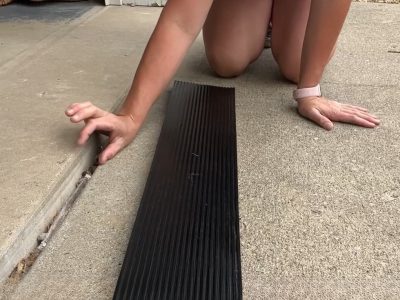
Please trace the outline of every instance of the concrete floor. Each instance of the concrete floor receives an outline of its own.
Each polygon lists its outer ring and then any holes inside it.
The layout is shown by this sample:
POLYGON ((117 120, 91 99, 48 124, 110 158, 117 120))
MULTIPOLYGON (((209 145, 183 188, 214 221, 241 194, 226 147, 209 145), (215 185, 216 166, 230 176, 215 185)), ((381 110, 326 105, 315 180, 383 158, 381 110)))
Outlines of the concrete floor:
POLYGON ((63 2, 59 3, 55 2, 14 2, 0 9, 0 22, 8 22, 12 21, 17 22, 26 21, 33 22, 31 21, 52 22, 68 22, 79 17, 92 8, 95 3, 87 1, 82 1, 80 2, 63 2))
MULTIPOLYGON (((399 138, 400 98, 400 54, 387 52, 392 44, 400 44, 400 5, 353 4, 338 46, 337 53, 325 73, 322 83, 324 94, 330 98, 367 107, 381 118, 382 124, 378 129, 370 130, 337 123, 333 132, 327 132, 298 116, 291 98, 292 85, 282 81, 268 49, 243 75, 233 80, 214 78, 206 63, 201 37, 197 39, 176 77, 182 80, 236 87, 236 97, 243 282, 245 299, 397 299, 400 292, 400 142, 399 138)), ((165 103, 164 97, 154 107, 145 125, 134 143, 110 163, 98 169, 62 226, 25 278, 19 284, 7 286, 8 292, 3 291, 4 299, 108 299, 112 296, 163 118, 165 103)), ((160 10, 155 8, 117 7, 107 9, 78 26, 52 45, 54 55, 35 58, 24 70, 34 80, 34 71, 41 65, 40 80, 33 85, 38 91, 57 88, 52 80, 45 84, 45 78, 58 78, 51 74, 68 59, 69 64, 56 75, 65 77, 63 92, 51 92, 51 113, 60 124, 50 132, 44 131, 39 137, 61 144, 66 156, 75 151, 72 143, 78 132, 61 117, 64 106, 69 100, 86 97, 106 108, 111 107, 119 92, 126 88, 160 10), (79 45, 82 52, 90 54, 84 58, 68 56, 79 45), (68 75, 81 70, 85 72, 79 78, 81 83, 68 75), (51 68, 45 63, 50 58, 55 62, 51 68), (57 132, 66 132, 60 141, 57 132)), ((30 93, 22 91, 22 100, 15 103, 16 109, 22 106, 30 93)), ((39 120, 49 120, 49 112, 35 112, 39 120)), ((45 165, 48 159, 44 152, 39 161, 45 165)), ((39 165, 31 165, 30 170, 39 173, 39 165)), ((23 83, 16 78, 13 90, 23 83)), ((15 93, 5 99, 16 99, 15 93)), ((56 151, 51 157, 61 157, 56 151)))
MULTIPOLYGON (((72 101, 95 99, 109 110, 121 96, 129 83, 132 70, 125 67, 128 61, 132 61, 132 49, 122 42, 118 47, 109 47, 96 50, 95 40, 111 44, 119 38, 113 33, 119 28, 115 26, 108 30, 100 30, 83 24, 103 11, 103 6, 94 6, 89 12, 85 6, 59 21, 18 20, 4 21, 0 23, 1 46, 0 73, 0 93, 2 109, 0 111, 0 126, 2 130, 0 156, 0 281, 12 270, 18 261, 25 256, 36 243, 36 238, 44 229, 73 190, 83 171, 91 165, 94 154, 89 152, 95 148, 80 148, 75 145, 75 139, 78 129, 70 127, 68 121, 63 114, 64 108, 72 101), (110 63, 110 57, 119 57, 118 62, 110 63), (75 17, 85 12, 80 18, 75 17)), ((121 33, 119 39, 125 38, 121 33)))
POLYGON ((1 33, 0 48, 1 53, 0 60, 0 66, 10 61, 14 61, 17 56, 26 51, 32 51, 32 48, 47 37, 61 29, 66 27, 67 24, 78 18, 96 5, 92 2, 84 1, 86 2, 66 3, 26 3, 22 2, 14 3, 0 8, 0 35, 1 33))

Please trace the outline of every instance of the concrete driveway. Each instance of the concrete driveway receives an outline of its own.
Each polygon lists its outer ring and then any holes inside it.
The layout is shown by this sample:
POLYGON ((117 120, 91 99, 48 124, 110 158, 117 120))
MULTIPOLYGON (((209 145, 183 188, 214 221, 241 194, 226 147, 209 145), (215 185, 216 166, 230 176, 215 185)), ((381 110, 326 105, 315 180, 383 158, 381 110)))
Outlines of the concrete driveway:
MULTIPOLYGON (((382 119, 382 125, 372 130, 337 123, 333 132, 327 132, 298 116, 290 94, 294 86, 282 81, 269 49, 241 76, 232 80, 219 79, 213 76, 206 62, 201 36, 197 39, 176 77, 181 80, 236 87, 236 96, 241 238, 244 299, 398 299, 400 292, 400 122, 400 54, 389 50, 400 43, 400 5, 354 3, 334 57, 326 71, 322 83, 324 94, 333 99, 367 107, 382 119)), ((3 293, 5 299, 110 299, 113 293, 164 115, 165 101, 165 95, 153 108, 147 121, 134 143, 110 163, 97 169, 94 175, 62 226, 26 276, 16 284, 8 283, 3 293)), ((49 89, 48 106, 38 106, 45 111, 37 115, 48 122, 59 122, 57 132, 65 132, 65 136, 54 137, 53 142, 61 144, 69 161, 77 158, 73 143, 79 130, 69 124, 61 114, 68 101, 88 99, 106 108, 114 107, 118 97, 127 87, 142 51, 160 12, 158 8, 110 7, 89 18, 52 43, 48 55, 35 57, 25 67, 20 66, 7 78, 3 73, 0 82, 2 97, 12 98, 17 108, 30 96, 49 89), (62 92, 54 90, 55 71, 59 70, 64 79, 62 92), (23 90, 22 78, 42 79, 23 90), (52 110, 50 115, 44 109, 50 105, 52 110), (81 53, 72 52, 78 46, 81 53), (22 77, 18 70, 25 70, 22 77)), ((44 139, 44 133, 39 132, 34 136, 44 139)), ((47 160, 45 155, 40 161, 46 166, 47 160)), ((23 189, 23 185, 16 185, 14 189, 23 189)), ((19 118, 18 110, 11 115, 19 118)))

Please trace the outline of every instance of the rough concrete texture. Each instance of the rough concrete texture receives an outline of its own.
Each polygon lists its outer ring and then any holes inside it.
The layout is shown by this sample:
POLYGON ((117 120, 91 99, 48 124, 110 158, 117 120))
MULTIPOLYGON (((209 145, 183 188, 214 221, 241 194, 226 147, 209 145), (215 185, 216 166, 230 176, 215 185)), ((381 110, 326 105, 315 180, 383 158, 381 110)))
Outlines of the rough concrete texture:
MULTIPOLYGON (((1 30, 6 31, 8 27, 19 33, 14 40, 19 41, 22 36, 36 36, 31 41, 13 44, 11 35, 4 41, 4 53, 9 49, 19 54, 3 63, 0 68, 0 96, 2 100, 2 108, 0 112, 1 143, 0 180, 0 281, 11 271, 19 260, 25 256, 36 243, 36 238, 48 224, 62 204, 72 191, 83 170, 93 163, 94 154, 89 156, 88 148, 77 147, 75 141, 80 128, 70 126, 68 119, 64 116, 63 111, 67 105, 74 101, 84 101, 91 100, 110 110, 121 96, 131 80, 133 69, 125 66, 135 66, 141 55, 138 48, 133 49, 134 41, 129 38, 129 34, 139 35, 141 31, 134 27, 129 33, 125 31, 127 24, 118 23, 118 12, 114 17, 115 26, 105 27, 100 15, 108 9, 96 7, 81 18, 61 25, 49 23, 41 34, 31 34, 32 29, 24 22, 1 22, 1 30), (91 18, 95 18, 96 22, 90 22, 91 18)), ((39 31, 45 27, 36 26, 34 21, 31 26, 39 31)), ((140 25, 142 14, 137 15, 135 21, 140 25)), ((127 16, 127 23, 134 20, 127 16)))
POLYGON ((65 23, 80 16, 92 8, 94 4, 93 2, 85 1, 79 1, 81 2, 66 3, 46 2, 48 3, 28 2, 15 2, 4 7, 0 11, 0 22, 9 21, 37 21, 52 22, 59 21, 65 23))
POLYGON ((400 2, 400 0, 354 0, 352 1, 359 2, 367 2, 382 3, 395 4, 399 4, 400 2))
POLYGON ((89 10, 95 4, 87 2, 80 2, 76 3, 66 3, 54 5, 55 4, 37 5, 26 5, 19 3, 13 3, 0 9, 0 33, 1 37, 0 44, 0 66, 11 60, 13 60, 19 55, 27 50, 32 52, 32 48, 39 43, 52 34, 66 27, 66 25, 89 10))
MULTIPOLYGON (((241 239, 244 299, 397 299, 400 292, 400 177, 399 102, 400 54, 387 52, 390 43, 400 43, 400 7, 371 4, 353 4, 335 56, 325 74, 323 81, 324 94, 331 98, 368 107, 382 119, 382 125, 378 129, 370 130, 337 123, 333 132, 327 132, 298 116, 291 98, 292 85, 281 81, 277 68, 268 50, 247 70, 246 74, 232 80, 214 78, 206 63, 201 37, 195 43, 177 75, 177 79, 236 87, 241 239)), ((111 299, 135 215, 148 172, 163 116, 164 101, 160 101, 154 108, 142 131, 133 144, 106 166, 98 168, 93 178, 63 225, 26 277, 4 299, 111 299)), ((140 52, 160 9, 120 7, 110 9, 81 28, 96 28, 96 24, 107 22, 107 27, 116 26, 115 32, 122 30, 134 40, 129 46, 140 52), (119 23, 112 22, 118 17, 119 23)), ((62 123, 63 131, 70 127, 62 123)), ((122 40, 113 44, 121 47, 122 40)))

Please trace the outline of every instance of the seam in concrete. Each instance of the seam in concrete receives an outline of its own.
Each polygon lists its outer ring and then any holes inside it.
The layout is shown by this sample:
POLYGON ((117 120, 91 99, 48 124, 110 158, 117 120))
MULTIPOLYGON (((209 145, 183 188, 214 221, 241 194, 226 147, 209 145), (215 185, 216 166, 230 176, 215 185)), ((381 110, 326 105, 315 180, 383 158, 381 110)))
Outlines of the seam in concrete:
POLYGON ((91 138, 86 147, 80 151, 77 158, 73 161, 71 165, 64 173, 45 199, 42 204, 27 222, 25 227, 19 232, 9 246, 0 257, 0 282, 4 281, 14 269, 16 265, 32 251, 37 245, 37 239, 45 230, 48 225, 53 219, 64 205, 69 198, 74 192, 83 172, 93 165, 99 148, 99 141, 95 138, 91 138))
POLYGON ((97 167, 98 166, 94 165, 88 169, 90 170, 84 172, 81 178, 76 185, 76 188, 59 211, 48 226, 46 232, 40 234, 37 240, 39 245, 25 258, 20 261, 15 268, 10 277, 17 281, 22 280, 23 277, 29 270, 34 264, 36 260, 47 245, 47 244, 61 225, 65 219, 73 205, 80 195, 97 167))
POLYGON ((57 230, 59 228, 77 199, 80 195, 96 169, 98 165, 94 165, 83 173, 81 178, 76 185, 75 189, 71 195, 67 200, 63 206, 60 211, 55 217, 51 224, 49 224, 47 232, 45 232, 38 237, 38 243, 40 243, 37 248, 40 253, 44 249, 51 238, 57 230))
MULTIPOLYGON (((38 243, 38 239, 44 233, 51 222, 55 220, 55 216, 60 213, 66 205, 68 210, 73 206, 73 201, 69 207, 68 202, 77 190, 78 185, 82 177, 83 172, 87 171, 95 162, 97 154, 100 152, 102 143, 98 136, 94 136, 88 141, 87 146, 83 148, 74 160, 69 167, 55 184, 48 195, 47 198, 27 222, 26 227, 16 234, 14 241, 10 243, 10 246, 2 253, 0 253, 0 283, 6 280, 20 261, 28 256, 34 250, 38 243)), ((110 110, 114 112, 120 107, 130 88, 126 88, 116 99, 110 110)), ((59 226, 65 218, 62 218, 57 226, 59 226)), ((47 243, 51 235, 45 241, 47 243)))
MULTIPOLYGON (((32 215, 20 231, 16 232, 9 245, 0 255, 0 283, 6 279, 18 263, 30 253, 37 245, 37 238, 42 233, 64 205, 76 188, 76 184, 81 177, 82 172, 92 166, 99 149, 99 141, 95 138, 91 138, 86 147, 73 157, 69 167, 61 175, 59 180, 52 185, 49 192, 38 209, 32 215)), ((95 7, 77 19, 71 22, 66 26, 49 35, 34 46, 28 50, 24 51, 11 60, 0 66, 0 74, 6 73, 23 64, 29 64, 38 53, 41 55, 45 54, 45 49, 58 40, 68 34, 75 28, 84 24, 103 13, 106 8, 102 7, 95 7)))
POLYGON ((54 44, 58 40, 65 37, 67 35, 77 27, 85 24, 94 18, 98 16, 104 12, 108 8, 104 7, 94 7, 84 14, 78 18, 72 21, 65 24, 66 26, 61 27, 60 29, 50 34, 46 37, 40 41, 34 46, 20 53, 16 56, 10 60, 3 63, 0 67, 0 75, 10 72, 14 68, 25 63, 25 65, 29 63, 32 59, 34 57, 39 53, 42 55, 46 52, 45 49, 48 49, 50 45, 54 44))

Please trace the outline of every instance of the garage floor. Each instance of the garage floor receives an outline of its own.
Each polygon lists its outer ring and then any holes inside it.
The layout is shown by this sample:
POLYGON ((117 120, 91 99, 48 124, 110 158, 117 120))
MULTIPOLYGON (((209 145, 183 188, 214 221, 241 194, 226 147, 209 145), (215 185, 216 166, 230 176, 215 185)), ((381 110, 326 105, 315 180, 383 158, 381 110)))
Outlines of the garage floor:
MULTIPOLYGON (((236 87, 236 101, 240 222, 244 299, 256 300, 273 299, 400 299, 400 141, 399 137, 400 127, 400 54, 389 51, 391 45, 400 43, 400 5, 354 3, 340 39, 335 56, 326 70, 322 83, 324 94, 330 98, 367 107, 382 120, 382 125, 372 130, 337 123, 333 131, 327 132, 300 117, 291 96, 294 86, 283 81, 269 50, 265 50, 259 59, 240 77, 230 80, 215 77, 207 64, 201 35, 195 42, 176 76, 179 80, 236 87)), ((80 127, 71 125, 62 113, 69 102, 89 100, 106 109, 112 109, 129 85, 143 50, 160 13, 160 8, 124 7, 108 7, 46 45, 46 53, 41 51, 19 64, 9 65, 7 74, 0 69, 0 128, 6 128, 0 137, 0 211, 0 225, 1 242, 10 238, 9 233, 29 221, 29 214, 37 210, 52 181, 59 182, 64 179, 59 175, 68 168, 80 153, 75 143, 80 127)), ((163 97, 154 106, 136 140, 118 156, 104 166, 98 168, 63 224, 25 277, 11 289, 7 299, 110 299, 114 291, 164 115, 165 101, 163 97)), ((20 34, 20 43, 32 33, 27 27, 24 35, 20 34)))
POLYGON ((0 22, 5 21, 46 21, 50 22, 71 20, 80 16, 95 5, 101 5, 91 1, 67 2, 40 2, 36 3, 27 1, 20 1, 0 8, 0 22))

